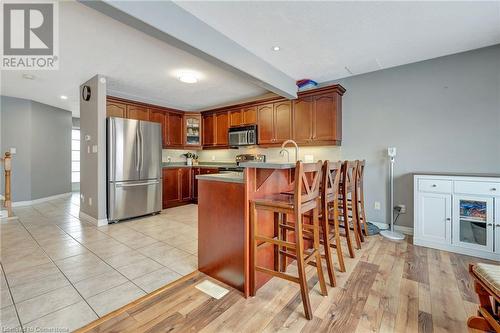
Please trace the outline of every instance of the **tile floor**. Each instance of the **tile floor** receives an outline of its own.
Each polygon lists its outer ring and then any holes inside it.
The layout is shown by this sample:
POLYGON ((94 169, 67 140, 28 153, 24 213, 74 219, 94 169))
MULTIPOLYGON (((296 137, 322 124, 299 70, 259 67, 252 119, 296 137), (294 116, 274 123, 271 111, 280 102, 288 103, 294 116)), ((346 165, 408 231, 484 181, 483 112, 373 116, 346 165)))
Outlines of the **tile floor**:
POLYGON ((55 200, 37 205, 21 207, 14 210, 17 220, 3 220, 0 224, 0 251, 1 262, 0 291, 0 325, 2 332, 11 329, 30 331, 49 329, 68 331, 78 328, 150 292, 197 269, 197 205, 189 205, 165 210, 159 215, 98 227, 79 219, 79 196, 75 194, 69 198, 55 200))

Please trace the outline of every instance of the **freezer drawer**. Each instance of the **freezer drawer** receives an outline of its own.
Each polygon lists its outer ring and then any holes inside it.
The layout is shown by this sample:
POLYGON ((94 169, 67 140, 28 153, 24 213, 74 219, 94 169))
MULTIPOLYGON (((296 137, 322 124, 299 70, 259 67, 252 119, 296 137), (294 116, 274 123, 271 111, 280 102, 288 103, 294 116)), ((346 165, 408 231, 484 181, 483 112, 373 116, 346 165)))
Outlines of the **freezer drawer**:
POLYGON ((110 182, 108 190, 109 195, 108 208, 108 220, 113 222, 120 220, 152 213, 161 211, 162 206, 162 182, 161 178, 156 180, 125 182, 110 182))

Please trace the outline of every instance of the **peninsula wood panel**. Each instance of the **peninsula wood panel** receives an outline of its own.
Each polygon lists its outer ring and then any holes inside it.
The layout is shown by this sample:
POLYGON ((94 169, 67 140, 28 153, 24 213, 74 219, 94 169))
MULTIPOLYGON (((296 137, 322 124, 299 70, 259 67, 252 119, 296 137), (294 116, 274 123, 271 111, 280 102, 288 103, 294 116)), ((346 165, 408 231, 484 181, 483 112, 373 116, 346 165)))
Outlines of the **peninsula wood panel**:
POLYGON ((203 180, 198 181, 198 208, 199 212, 198 229, 198 265, 200 271, 245 293, 245 269, 248 264, 248 260, 246 256, 247 240, 245 217, 245 185, 240 183, 233 183, 203 180))

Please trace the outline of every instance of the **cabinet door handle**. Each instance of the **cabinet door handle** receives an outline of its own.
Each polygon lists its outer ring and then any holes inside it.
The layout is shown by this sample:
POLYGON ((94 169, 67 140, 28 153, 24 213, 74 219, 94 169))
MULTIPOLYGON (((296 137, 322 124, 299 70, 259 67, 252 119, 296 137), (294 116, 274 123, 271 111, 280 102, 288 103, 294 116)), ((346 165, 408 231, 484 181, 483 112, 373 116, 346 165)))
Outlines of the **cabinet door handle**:
POLYGON ((487 226, 493 226, 493 224, 492 223, 488 223, 487 226))
POLYGON ((446 218, 446 221, 451 221, 451 218, 446 218))
POLYGON ((436 184, 432 184, 433 189, 434 188, 438 186, 436 184))
POLYGON ((500 224, 497 224, 494 226, 499 227, 500 227, 500 224))
POLYGON ((491 191, 496 191, 498 189, 494 188, 491 188, 491 191))

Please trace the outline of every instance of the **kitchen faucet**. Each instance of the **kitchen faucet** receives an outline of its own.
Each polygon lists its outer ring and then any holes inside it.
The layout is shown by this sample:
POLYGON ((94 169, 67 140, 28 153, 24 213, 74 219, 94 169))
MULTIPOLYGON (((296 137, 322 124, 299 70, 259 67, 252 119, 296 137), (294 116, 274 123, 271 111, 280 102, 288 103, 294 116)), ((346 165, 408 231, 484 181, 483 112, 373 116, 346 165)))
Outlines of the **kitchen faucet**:
POLYGON ((299 152, 299 148, 297 144, 294 140, 286 140, 281 146, 280 155, 284 155, 285 151, 287 154, 287 159, 289 163, 289 153, 287 149, 285 149, 286 145, 290 143, 294 145, 295 149, 295 162, 299 161, 298 160, 299 152))

